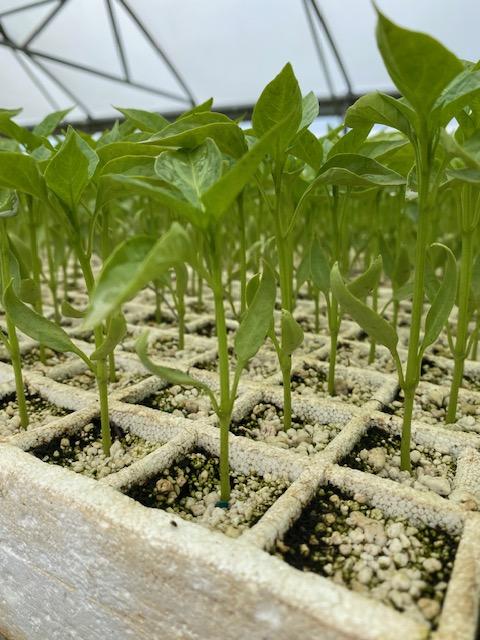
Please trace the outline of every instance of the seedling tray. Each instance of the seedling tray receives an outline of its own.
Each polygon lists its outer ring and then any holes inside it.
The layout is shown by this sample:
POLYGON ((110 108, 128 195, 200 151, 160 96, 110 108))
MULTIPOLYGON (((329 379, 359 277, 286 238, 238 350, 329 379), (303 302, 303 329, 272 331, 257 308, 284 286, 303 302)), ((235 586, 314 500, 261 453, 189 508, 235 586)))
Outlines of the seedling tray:
MULTIPOLYGON (((118 369, 137 375, 139 381, 111 391, 111 421, 119 430, 152 443, 151 453, 97 480, 32 454, 66 438, 73 439, 98 416, 97 393, 67 383, 83 369, 73 359, 40 372, 32 368, 24 373, 28 391, 69 412, 44 426, 12 435, 0 444, 1 564, 0 600, 2 604, 0 631, 8 638, 184 638, 332 638, 393 639, 397 637, 474 640, 480 596, 480 546, 478 542, 480 493, 480 429, 476 416, 467 427, 413 422, 413 442, 452 460, 449 496, 422 485, 413 486, 347 462, 358 444, 379 430, 392 438, 400 434, 401 420, 391 408, 398 391, 394 376, 376 365, 360 367, 338 364, 337 377, 349 382, 344 394, 331 398, 317 385, 302 384, 292 393, 296 429, 305 429, 303 444, 292 434, 281 447, 274 437, 248 430, 249 420, 259 406, 281 415, 283 398, 280 377, 275 373, 261 382, 245 374, 239 388, 230 437, 230 461, 234 473, 263 477, 284 482, 285 490, 252 526, 226 534, 199 524, 201 517, 187 520, 173 511, 147 507, 131 497, 135 488, 155 479, 194 450, 218 457, 220 445, 215 416, 210 412, 189 418, 151 408, 145 400, 169 387, 164 381, 149 376, 132 352, 117 349, 118 369), (376 508, 388 519, 442 531, 458 543, 440 613, 431 624, 369 595, 336 583, 333 577, 296 569, 280 551, 321 490, 347 497, 361 496, 366 509, 376 508), (352 392, 360 386, 364 391, 352 399, 352 392), (317 437, 324 426, 329 437, 317 437)), ((189 322, 187 348, 174 363, 214 387, 218 384, 215 366, 216 340, 199 334, 211 320, 208 313, 189 322)), ((327 366, 326 349, 317 336, 306 333, 305 348, 294 358, 293 375, 314 370, 321 380, 327 366)), ((352 362, 362 362, 369 345, 362 340, 358 328, 346 321, 340 338, 352 362)), ((130 303, 136 315, 132 332, 139 333, 153 310, 147 300, 130 303)), ((0 395, 5 398, 13 391, 13 372, 8 364, 0 365, 0 395)), ((173 329, 152 329, 149 343, 172 335, 173 329)), ((474 404, 480 404, 480 393, 467 388, 461 392, 474 404)), ((424 382, 433 393, 448 395, 448 387, 424 382)), ((312 314, 310 302, 302 301, 299 313, 312 314)), ((434 365, 451 366, 448 361, 429 356, 434 365)), ((471 361, 466 368, 473 376, 480 367, 471 361)), ((270 358, 264 348, 257 359, 270 358)))

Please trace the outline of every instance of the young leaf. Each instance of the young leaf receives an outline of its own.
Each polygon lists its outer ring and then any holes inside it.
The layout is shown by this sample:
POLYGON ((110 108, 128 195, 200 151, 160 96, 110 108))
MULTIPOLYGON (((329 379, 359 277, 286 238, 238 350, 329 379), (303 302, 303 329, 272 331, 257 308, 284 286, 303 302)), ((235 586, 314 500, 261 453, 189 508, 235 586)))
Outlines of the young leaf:
POLYGON ((155 172, 159 178, 176 188, 182 195, 184 199, 199 209, 205 209, 201 199, 203 194, 218 181, 222 172, 222 155, 213 140, 207 139, 202 145, 193 150, 185 150, 167 151, 160 154, 155 162, 155 172))
POLYGON ((293 71, 292 66, 288 63, 282 70, 263 90, 255 106, 252 118, 253 128, 258 137, 265 135, 272 127, 285 120, 284 125, 276 140, 278 150, 283 151, 296 133, 302 121, 302 98, 298 83, 293 71))
POLYGON ((319 240, 315 239, 312 244, 310 252, 310 271, 313 284, 318 290, 323 292, 326 296, 330 290, 330 268, 327 257, 321 246, 319 240))
POLYGON ((302 129, 293 140, 292 145, 287 152, 302 160, 309 165, 316 171, 318 171, 321 165, 323 158, 323 149, 321 144, 314 134, 309 129, 302 129))
POLYGON ((302 98, 302 112, 301 121, 299 127, 299 132, 309 127, 318 115, 319 113, 319 102, 317 96, 312 92, 310 92, 302 98))
POLYGON ((202 196, 202 200, 208 212, 214 219, 218 220, 224 214, 234 201, 239 193, 253 176, 257 170, 258 166, 272 147, 277 137, 281 134, 286 123, 290 120, 290 116, 287 117, 274 126, 239 159, 235 163, 232 168, 228 171, 202 196))
POLYGON ((442 91, 463 69, 462 63, 458 58, 435 39, 425 34, 405 29, 400 27, 389 20, 377 9, 378 18, 376 31, 377 43, 385 65, 389 74, 396 86, 403 95, 414 107, 417 112, 426 116, 442 91))
POLYGON ((117 311, 123 303, 131 298, 151 281, 159 278, 170 268, 177 263, 186 261, 190 252, 190 242, 188 236, 182 227, 177 223, 173 223, 169 230, 156 243, 152 238, 145 236, 138 236, 128 239, 115 249, 105 263, 94 290, 83 326, 87 329, 92 329, 117 311))
POLYGON ((365 298, 378 284, 381 277, 383 264, 381 254, 372 262, 366 271, 348 284, 347 287, 350 293, 357 298, 365 298))
POLYGON ((49 162, 45 171, 45 180, 48 186, 68 208, 71 212, 76 209, 84 190, 94 173, 98 162, 98 156, 91 148, 73 129, 69 128, 67 136, 59 149, 49 162))
POLYGON ((86 313, 87 312, 79 310, 74 307, 66 300, 64 300, 61 305, 61 312, 64 317, 75 318, 79 319, 85 317, 86 313))
POLYGON ((282 347, 282 351, 287 355, 291 355, 302 344, 304 337, 304 333, 300 324, 295 320, 290 312, 282 308, 281 315, 282 347))
POLYGON ((121 113, 140 130, 153 133, 158 132, 170 124, 164 117, 158 114, 144 110, 134 109, 115 107, 115 109, 121 113))
POLYGON ((182 264, 178 264, 174 267, 176 278, 175 277, 176 285, 176 291, 177 295, 181 298, 185 295, 188 285, 188 271, 184 263, 180 263, 182 264))
POLYGON ((457 291, 457 268, 455 256, 447 246, 439 243, 435 243, 430 246, 436 246, 442 249, 446 252, 446 260, 443 277, 426 317, 425 324, 425 332, 420 351, 422 353, 437 339, 448 320, 451 311, 455 303, 457 291))
POLYGON ((32 157, 21 153, 2 151, 0 154, 0 186, 9 189, 13 189, 36 197, 41 200, 47 201, 47 194, 44 181, 41 175, 36 162, 32 157))
POLYGON ((454 78, 442 92, 433 105, 432 113, 432 117, 437 121, 439 126, 445 126, 469 101, 480 93, 480 71, 474 71, 467 69, 454 78))
POLYGON ((125 336, 127 332, 127 327, 124 315, 121 313, 115 316, 110 320, 107 334, 104 341, 101 346, 92 353, 90 357, 92 361, 105 359, 113 352, 115 348, 125 336))
POLYGON ((386 346, 394 357, 396 356, 398 339, 397 335, 391 324, 361 301, 352 294, 345 285, 339 271, 338 265, 336 262, 331 271, 331 286, 332 292, 335 298, 339 303, 344 311, 350 315, 370 337, 380 344, 386 346))
POLYGON ((234 343, 234 347, 237 358, 240 364, 244 366, 257 352, 263 344, 272 322, 276 295, 276 286, 275 277, 270 267, 264 265, 263 274, 258 287, 243 319, 236 333, 234 343))
POLYGON ((196 208, 189 202, 181 198, 179 193, 176 189, 170 188, 156 178, 126 176, 119 174, 110 174, 100 177, 96 205, 97 211, 102 208, 110 201, 124 197, 131 197, 132 193, 146 196, 152 200, 170 208, 174 211, 188 220, 197 227, 204 228, 208 225, 208 218, 202 209, 196 208))
POLYGON ((167 380, 171 384, 183 386, 192 386, 205 392, 209 396, 212 401, 212 405, 217 408, 217 403, 213 393, 209 386, 183 372, 183 371, 169 367, 159 365, 153 362, 149 357, 147 352, 148 346, 148 332, 144 332, 137 340, 135 346, 136 352, 141 362, 145 368, 153 374, 163 379, 167 380))
POLYGON ((343 154, 338 154, 328 160, 321 168, 320 174, 316 180, 311 183, 310 188, 314 183, 321 184, 331 184, 348 186, 352 187, 391 186, 397 186, 405 184, 406 181, 404 177, 381 164, 371 158, 352 153, 345 153, 343 154))
POLYGON ((38 136, 42 137, 46 137, 52 134, 55 130, 73 108, 69 108, 67 109, 53 112, 48 115, 39 123, 33 128, 33 133, 38 136))
POLYGON ((72 352, 79 356, 91 369, 91 364, 86 356, 71 340, 67 333, 58 325, 39 314, 22 302, 16 295, 12 286, 13 282, 11 280, 3 294, 3 303, 6 310, 12 319, 18 329, 41 344, 58 352, 72 352))
POLYGON ((402 112, 399 100, 391 101, 385 94, 374 92, 365 95, 361 97, 351 106, 347 110, 345 118, 345 125, 352 128, 363 127, 369 124, 382 124, 402 132, 408 136, 410 132, 409 120, 402 112))

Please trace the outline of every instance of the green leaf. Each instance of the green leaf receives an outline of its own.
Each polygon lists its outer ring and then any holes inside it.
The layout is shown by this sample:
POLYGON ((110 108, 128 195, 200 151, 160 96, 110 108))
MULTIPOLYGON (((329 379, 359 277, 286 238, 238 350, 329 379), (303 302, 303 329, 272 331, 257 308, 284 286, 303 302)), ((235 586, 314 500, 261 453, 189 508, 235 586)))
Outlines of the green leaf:
POLYGON ((200 112, 177 120, 159 133, 145 141, 149 145, 157 143, 163 146, 188 148, 193 149, 204 143, 207 138, 213 139, 220 150, 224 153, 234 158, 240 157, 247 149, 244 133, 238 125, 223 114, 208 112, 200 112))
POLYGON ((320 174, 311 184, 309 189, 315 184, 332 184, 340 186, 363 187, 379 186, 379 187, 404 185, 406 181, 404 177, 372 159, 358 154, 348 153, 344 154, 339 154, 331 158, 322 166, 320 174))
POLYGON ((112 317, 108 324, 108 330, 102 345, 93 352, 90 357, 92 361, 105 359, 110 355, 125 336, 127 332, 127 326, 124 315, 121 313, 112 317))
POLYGON ((319 102, 316 96, 313 92, 309 92, 307 95, 302 98, 302 112, 301 121, 299 127, 299 132, 309 127, 318 115, 319 113, 319 102))
POLYGON ((85 317, 86 311, 79 310, 71 305, 67 300, 64 300, 61 305, 61 312, 64 317, 75 318, 79 319, 85 317))
POLYGON ((439 126, 446 126, 450 121, 472 98, 477 96, 480 92, 480 71, 472 71, 468 69, 464 71, 455 77, 442 92, 433 105, 432 116, 437 122, 439 126))
POLYGON ((187 268, 184 263, 180 263, 182 264, 178 264, 174 267, 176 278, 175 277, 176 287, 176 292, 178 297, 183 298, 186 293, 188 285, 188 272, 187 268))
POLYGON ((203 211, 195 207, 187 201, 180 199, 180 193, 176 190, 171 189, 159 180, 146 177, 138 177, 124 176, 120 174, 110 174, 100 177, 96 205, 97 211, 114 199, 143 195, 170 208, 186 218, 196 226, 202 228, 207 227, 208 219, 203 211))
POLYGON ((97 167, 97 174, 108 163, 113 160, 127 156, 132 156, 136 155, 141 156, 149 156, 156 159, 162 149, 162 148, 157 145, 139 144, 135 142, 121 141, 106 144, 98 150, 99 163, 97 167))
POLYGON ((169 125, 169 122, 161 115, 148 111, 137 109, 115 107, 115 109, 124 115, 126 119, 130 121, 137 128, 143 131, 155 133, 160 131, 169 125))
POLYGON ((213 140, 207 139, 202 145, 193 150, 186 150, 166 151, 160 154, 155 162, 155 172, 159 178, 173 186, 182 194, 183 198, 197 208, 203 210, 202 195, 219 180, 222 172, 222 156, 217 146, 213 140))
POLYGON ((296 133, 302 121, 302 113, 303 109, 301 92, 290 62, 282 70, 265 88, 261 94, 254 108, 252 119, 253 129, 258 137, 262 136, 281 122, 285 122, 276 140, 277 153, 283 151, 296 133))
POLYGON ((328 259, 320 244, 319 239, 314 239, 310 252, 310 272, 313 285, 320 291, 327 295, 330 290, 330 268, 328 259))
POLYGON ((402 111, 398 100, 391 100, 390 97, 378 92, 374 92, 365 95, 361 97, 351 106, 347 110, 345 118, 345 125, 352 128, 364 127, 369 124, 382 124, 402 132, 408 136, 410 132, 409 120, 402 111))
POLYGON ((41 294, 37 285, 33 279, 29 278, 23 278, 20 283, 19 294, 19 298, 24 302, 34 305, 40 298, 41 294))
POLYGON ((176 120, 180 120, 194 114, 206 112, 211 111, 213 103, 213 98, 209 98, 209 99, 187 111, 180 115, 176 120))
POLYGON ((281 315, 282 348, 282 352, 287 355, 291 355, 296 349, 300 347, 303 342, 304 336, 303 330, 300 324, 295 320, 290 312, 282 308, 281 315))
POLYGON ((152 177, 155 175, 154 169, 155 159, 150 156, 135 155, 131 156, 125 155, 125 156, 114 159, 105 164, 98 174, 99 176, 111 174, 120 174, 126 176, 130 176, 139 177, 143 176, 152 177))
POLYGON ((375 289, 378 285, 381 277, 383 265, 382 256, 380 255, 372 262, 367 270, 362 274, 348 284, 347 287, 350 293, 357 298, 364 298, 375 289))
POLYGON ((8 218, 16 216, 18 212, 19 200, 16 192, 8 189, 2 189, 0 192, 0 218, 8 218))
POLYGON ((356 153, 367 137, 373 125, 369 124, 365 124, 356 127, 340 137, 332 146, 328 153, 327 160, 338 154, 352 153, 356 153))
POLYGON ((457 268, 455 256, 447 246, 439 243, 435 243, 430 246, 440 248, 446 252, 446 261, 442 280, 427 314, 425 322, 425 329, 424 336, 420 350, 422 355, 426 348, 435 342, 448 320, 451 311, 455 303, 457 291, 457 268))
POLYGON ((275 277, 270 267, 264 265, 263 274, 258 287, 245 315, 240 324, 235 336, 234 345, 235 352, 239 363, 243 366, 256 354, 264 342, 272 322, 276 295, 276 286, 275 277))
POLYGON ((41 175, 36 161, 30 156, 24 154, 13 152, 0 152, 0 186, 3 187, 16 190, 36 197, 43 201, 47 201, 47 194, 44 181, 41 175))
POLYGON ((378 18, 376 31, 377 43, 385 65, 394 83, 399 90, 412 105, 417 112, 425 116, 429 113, 435 101, 448 84, 463 70, 463 65, 457 57, 431 36, 402 28, 390 21, 377 9, 378 18))
POLYGON ((66 138, 57 152, 48 163, 44 174, 47 185, 71 211, 75 210, 85 189, 93 175, 98 162, 98 156, 91 148, 73 129, 69 128, 66 138))
POLYGON ((250 306, 258 289, 260 282, 260 274, 258 273, 251 278, 249 280, 246 287, 246 300, 247 306, 250 306))
POLYGON ((316 171, 318 171, 323 160, 323 148, 321 144, 314 134, 307 129, 303 129, 297 134, 293 140, 292 146, 288 150, 288 152, 297 158, 302 160, 309 165, 316 171))
POLYGON ((208 385, 192 377, 180 370, 156 364, 149 357, 147 352, 148 346, 148 332, 144 332, 137 340, 135 346, 137 355, 145 368, 153 374, 161 378, 174 385, 187 386, 191 386, 205 392, 211 399, 213 405, 216 411, 218 408, 213 392, 208 385))
POLYGON ((71 340, 68 335, 60 326, 37 313, 21 301, 16 295, 13 289, 11 280, 3 294, 3 301, 5 309, 12 319, 18 329, 41 344, 58 352, 71 352, 77 355, 91 367, 91 364, 86 356, 71 340))
POLYGON ((339 271, 338 265, 336 262, 331 271, 331 288, 334 296, 344 311, 348 313, 372 339, 388 348, 394 358, 396 358, 398 338, 394 329, 391 324, 351 293, 345 285, 339 271))
POLYGON ((53 112, 48 115, 39 123, 33 128, 33 133, 38 136, 42 137, 46 137, 51 135, 72 109, 71 107, 67 109, 53 112))
POLYGON ((286 119, 281 121, 273 127, 244 154, 240 159, 236 161, 232 168, 228 171, 203 195, 202 200, 209 215, 218 220, 225 213, 235 200, 239 193, 254 175, 259 165, 266 155, 271 149, 278 135, 281 135, 283 128, 290 118, 288 115, 286 119))
POLYGON ((86 329, 92 329, 119 310, 122 304, 133 297, 151 281, 158 279, 170 268, 177 263, 186 261, 190 251, 190 241, 184 229, 177 223, 173 223, 169 230, 156 242, 148 236, 138 236, 128 239, 115 249, 105 263, 95 287, 83 326, 86 329))

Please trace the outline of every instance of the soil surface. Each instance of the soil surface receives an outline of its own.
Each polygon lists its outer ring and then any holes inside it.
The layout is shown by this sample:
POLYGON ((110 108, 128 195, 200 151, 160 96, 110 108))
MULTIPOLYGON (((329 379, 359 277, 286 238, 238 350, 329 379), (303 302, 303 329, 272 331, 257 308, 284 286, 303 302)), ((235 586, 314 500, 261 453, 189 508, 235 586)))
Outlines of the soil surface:
POLYGON ((452 569, 459 538, 441 530, 423 526, 412 526, 405 520, 389 517, 380 510, 367 505, 364 495, 356 494, 352 497, 330 486, 321 489, 283 539, 277 541, 275 553, 297 569, 318 573, 352 590, 376 599, 428 625, 433 629, 437 626, 443 601, 452 569))
POLYGON ((322 424, 306 421, 292 415, 292 428, 285 431, 283 427, 283 410, 273 404, 263 402, 256 405, 247 417, 238 422, 232 422, 231 427, 232 433, 269 444, 279 448, 292 450, 296 453, 307 455, 312 455, 323 450, 327 445, 340 431, 344 425, 339 423, 322 424))
MULTIPOLYGON (((445 421, 448 404, 449 394, 448 387, 436 386, 421 382, 416 391, 413 413, 413 419, 428 424, 445 426, 445 421)), ((455 425, 448 426, 449 428, 470 431, 480 432, 480 394, 460 393, 457 406, 457 420, 455 425)), ((403 417, 403 394, 401 390, 395 399, 382 410, 392 414, 403 417)))
POLYGON ((341 463, 342 465, 377 475, 384 478, 388 478, 422 491, 432 491, 445 497, 451 493, 456 467, 455 459, 450 455, 439 452, 432 448, 411 442, 411 455, 412 473, 400 470, 400 436, 386 431, 380 428, 372 426, 352 451, 341 463))
POLYGON ((112 444, 109 457, 105 455, 102 448, 100 422, 96 420, 87 424, 78 432, 69 436, 65 435, 56 437, 48 443, 28 451, 45 462, 65 467, 86 476, 99 479, 119 470, 146 456, 162 444, 158 442, 152 443, 124 431, 112 424, 112 444))
MULTIPOLYGON (((75 374, 70 377, 63 378, 58 382, 71 386, 90 391, 96 390, 97 386, 96 379, 93 373, 88 369, 83 372, 75 374)), ((133 373, 121 370, 117 370, 117 380, 114 382, 109 382, 108 385, 109 393, 135 384, 147 378, 149 374, 133 373)))
POLYGON ((261 476, 252 472, 247 475, 231 470, 231 495, 230 506, 226 509, 216 506, 220 498, 219 487, 219 458, 199 449, 188 454, 168 469, 148 480, 142 485, 137 485, 128 490, 128 495, 147 507, 163 509, 171 513, 175 513, 187 520, 194 521, 208 528, 218 530, 231 537, 237 537, 244 530, 254 525, 289 485, 287 480, 276 479, 268 474, 261 476))
POLYGON ((198 390, 194 388, 188 388, 177 385, 171 385, 155 393, 136 403, 151 408, 166 412, 176 416, 194 419, 202 417, 207 417, 213 413, 209 398, 198 390))
MULTIPOLYGON (((41 396, 27 393, 26 398, 27 410, 30 422, 29 421, 28 430, 43 426, 71 412, 69 410, 61 408, 45 400, 41 396)), ((15 435, 21 431, 18 409, 18 404, 14 394, 0 400, 0 439, 15 435)))
POLYGON ((292 391, 300 394, 313 392, 319 398, 340 402, 347 402, 357 406, 361 406, 371 399, 377 386, 365 381, 361 383, 353 377, 346 379, 337 373, 335 387, 336 395, 331 397, 328 393, 327 378, 327 374, 323 369, 318 369, 313 365, 305 363, 301 366, 295 368, 291 378, 291 383, 292 391))

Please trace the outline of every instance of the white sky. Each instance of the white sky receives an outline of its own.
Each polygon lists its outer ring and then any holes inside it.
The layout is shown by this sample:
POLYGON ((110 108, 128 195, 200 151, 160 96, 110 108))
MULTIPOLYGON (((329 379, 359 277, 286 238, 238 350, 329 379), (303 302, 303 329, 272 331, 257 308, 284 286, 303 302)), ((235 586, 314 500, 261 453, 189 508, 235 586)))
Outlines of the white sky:
MULTIPOLYGON (((168 55, 185 79, 198 102, 213 95, 217 108, 253 103, 263 87, 287 61, 292 62, 304 92, 312 90, 320 96, 328 95, 328 87, 318 61, 301 0, 127 0, 168 55)), ((114 74, 121 74, 121 69, 104 0, 70 0, 49 25, 31 44, 37 51, 75 61, 114 74)), ((392 88, 376 48, 374 33, 375 16, 370 0, 317 0, 342 55, 356 92, 392 88)), ((378 4, 388 16, 407 27, 426 31, 439 39, 461 57, 472 59, 480 57, 478 30, 480 23, 480 1, 474 0, 379 0, 378 4)), ((52 62, 43 60, 44 69, 52 72, 86 104, 94 116, 107 117, 113 114, 112 104, 157 110, 162 112, 177 111, 184 107, 182 101, 159 97, 142 90, 127 88, 112 81, 95 78, 52 62)), ((142 36, 117 0, 112 0, 117 21, 125 44, 131 75, 137 82, 153 85, 182 96, 183 92, 175 79, 142 36)), ((9 49, 0 46, 1 107, 24 107, 23 122, 34 122, 52 110, 9 49)), ((58 0, 52 0, 51 4, 2 19, 8 34, 14 41, 23 42, 58 0)), ((72 100, 41 71, 25 60, 31 71, 42 76, 59 107, 71 106, 72 100)), ((345 87, 324 37, 320 35, 333 77, 336 92, 341 93, 345 87)), ((25 4, 28 0, 0 0, 0 12, 25 4)), ((82 117, 82 112, 77 109, 72 118, 82 117)))

